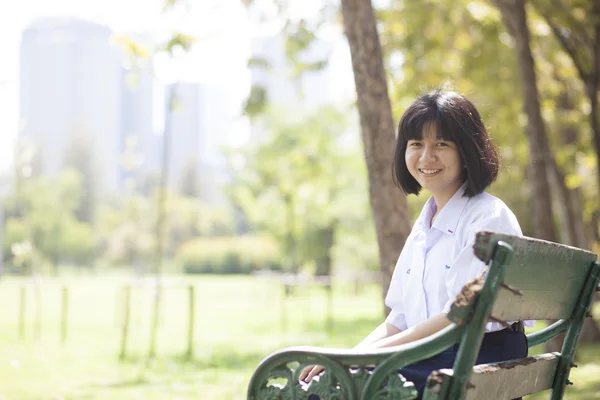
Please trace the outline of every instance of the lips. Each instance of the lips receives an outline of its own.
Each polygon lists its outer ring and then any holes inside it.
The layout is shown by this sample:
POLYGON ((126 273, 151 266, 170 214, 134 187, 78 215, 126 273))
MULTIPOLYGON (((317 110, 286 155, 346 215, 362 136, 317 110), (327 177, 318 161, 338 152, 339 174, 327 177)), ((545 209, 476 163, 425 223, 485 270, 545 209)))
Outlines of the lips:
POLYGON ((440 169, 419 169, 420 172, 425 175, 434 175, 440 172, 442 170, 440 169))

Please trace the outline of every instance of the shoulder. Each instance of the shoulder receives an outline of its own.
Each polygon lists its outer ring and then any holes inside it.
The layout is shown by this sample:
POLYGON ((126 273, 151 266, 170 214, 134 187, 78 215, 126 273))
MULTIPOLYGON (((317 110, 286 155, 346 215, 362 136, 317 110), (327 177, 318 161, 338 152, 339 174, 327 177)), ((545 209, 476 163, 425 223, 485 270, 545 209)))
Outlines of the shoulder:
POLYGON ((477 231, 482 230, 490 230, 509 234, 522 235, 518 220, 510 208, 500 199, 488 193, 484 192, 469 199, 459 222, 460 231, 467 235, 471 235, 477 231))

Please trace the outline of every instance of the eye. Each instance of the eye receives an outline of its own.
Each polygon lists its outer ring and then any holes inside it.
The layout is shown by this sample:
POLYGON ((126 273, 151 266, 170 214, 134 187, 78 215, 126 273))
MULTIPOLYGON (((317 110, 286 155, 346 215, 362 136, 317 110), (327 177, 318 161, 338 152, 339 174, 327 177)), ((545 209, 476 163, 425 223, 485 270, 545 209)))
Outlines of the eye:
POLYGON ((446 142, 438 142, 437 145, 439 147, 447 147, 450 145, 446 142))
POLYGON ((421 145, 421 143, 416 141, 412 141, 408 143, 409 147, 420 147, 421 145))

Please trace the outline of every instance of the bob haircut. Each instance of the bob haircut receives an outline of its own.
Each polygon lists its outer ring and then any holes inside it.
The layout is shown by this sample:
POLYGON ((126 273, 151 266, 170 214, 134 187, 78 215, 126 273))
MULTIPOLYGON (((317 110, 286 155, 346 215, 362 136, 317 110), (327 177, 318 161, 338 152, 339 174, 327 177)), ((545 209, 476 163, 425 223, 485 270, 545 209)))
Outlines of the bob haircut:
POLYGON ((479 113, 473 104, 463 96, 455 92, 438 89, 421 96, 405 111, 399 123, 397 140, 394 159, 393 172, 394 182, 407 194, 414 194, 418 195, 422 187, 408 171, 405 160, 405 154, 409 140, 422 140, 424 128, 429 130, 430 123, 440 139, 454 142, 457 146, 463 168, 462 183, 467 182, 465 196, 472 197, 484 191, 497 178, 499 167, 499 160, 496 148, 488 134, 479 113))

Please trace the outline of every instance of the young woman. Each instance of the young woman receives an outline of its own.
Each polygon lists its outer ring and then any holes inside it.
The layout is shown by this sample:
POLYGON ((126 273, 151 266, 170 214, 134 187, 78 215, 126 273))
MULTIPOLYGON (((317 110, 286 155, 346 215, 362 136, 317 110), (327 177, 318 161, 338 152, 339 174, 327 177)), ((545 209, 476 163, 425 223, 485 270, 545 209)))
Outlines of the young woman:
MULTIPOLYGON (((518 235, 522 234, 516 217, 502 201, 483 191, 497 178, 499 163, 497 152, 474 105, 462 95, 451 91, 437 90, 419 97, 406 111, 400 121, 394 161, 394 179, 405 193, 418 195, 423 187, 432 194, 424 206, 408 237, 397 262, 385 302, 391 311, 385 321, 366 337, 356 348, 382 348, 411 342, 433 334, 452 324, 447 315, 452 303, 466 282, 477 277, 483 272, 484 264, 474 256, 472 247, 478 230, 489 230, 518 235)), ((491 322, 486 325, 486 332, 476 364, 508 360, 527 356, 527 341, 524 332, 491 322)), ((456 345, 436 356, 404 368, 399 372, 414 384, 421 395, 427 378, 432 370, 452 367, 457 353, 456 345)), ((323 370, 320 366, 311 366, 302 371, 300 379, 308 383, 323 370)))

